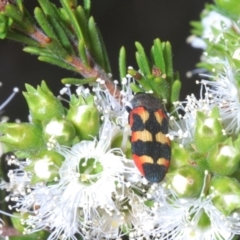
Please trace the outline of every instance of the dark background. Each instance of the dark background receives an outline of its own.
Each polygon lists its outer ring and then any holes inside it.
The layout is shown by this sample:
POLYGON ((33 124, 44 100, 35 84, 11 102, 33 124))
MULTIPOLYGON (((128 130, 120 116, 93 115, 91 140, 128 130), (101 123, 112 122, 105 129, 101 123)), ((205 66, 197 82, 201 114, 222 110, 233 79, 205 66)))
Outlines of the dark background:
MULTIPOLYGON (((186 77, 186 72, 195 68, 195 64, 199 61, 201 51, 193 48, 186 43, 186 39, 190 34, 190 27, 189 22, 192 20, 198 20, 205 3, 210 3, 212 0, 110 0, 92 0, 92 13, 98 26, 101 31, 108 51, 113 73, 114 79, 119 79, 118 68, 118 55, 120 47, 124 45, 127 51, 127 62, 129 66, 136 67, 135 58, 135 50, 134 41, 140 41, 148 54, 154 39, 158 37, 163 41, 170 41, 173 49, 173 54, 174 70, 179 71, 183 85, 181 93, 182 101, 188 93, 198 92, 198 88, 195 83, 197 76, 191 79, 186 77)), ((74 76, 74 74, 54 66, 38 61, 36 56, 30 55, 22 51, 22 44, 16 43, 8 40, 0 41, 0 81, 4 84, 0 89, 0 102, 3 102, 15 86, 19 87, 21 92, 25 90, 24 83, 28 83, 36 87, 42 79, 46 80, 51 89, 57 95, 62 85, 59 79, 74 76)), ((24 121, 27 121, 28 110, 24 99, 20 91, 14 99, 5 109, 4 114, 10 116, 11 120, 18 118, 24 121)), ((25 0, 26 5, 30 11, 38 4, 36 0, 25 0)), ((58 3, 57 0, 52 2, 58 3)))

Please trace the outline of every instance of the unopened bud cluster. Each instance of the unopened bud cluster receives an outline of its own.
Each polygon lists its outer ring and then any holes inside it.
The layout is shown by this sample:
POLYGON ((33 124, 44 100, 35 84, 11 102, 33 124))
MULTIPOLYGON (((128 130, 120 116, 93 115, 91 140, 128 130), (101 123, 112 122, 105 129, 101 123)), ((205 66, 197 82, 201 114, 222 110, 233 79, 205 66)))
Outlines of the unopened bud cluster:
MULTIPOLYGON (((184 147, 176 143, 172 143, 172 155, 170 171, 167 178, 168 183, 175 192, 179 198, 210 197, 214 206, 223 214, 227 216, 239 210, 240 204, 240 185, 238 181, 240 161, 239 138, 230 137, 225 134, 219 113, 218 108, 214 107, 207 115, 202 112, 197 112, 196 121, 196 126, 194 132, 194 137, 192 142, 184 147), (203 193, 203 197, 199 195, 203 193)), ((205 221, 210 221, 207 217, 205 221)))
POLYGON ((58 169, 64 160, 64 158, 54 150, 58 145, 68 146, 71 147, 77 142, 84 140, 93 140, 98 134, 100 126, 100 115, 95 105, 94 106, 93 96, 89 95, 86 99, 72 94, 70 100, 69 109, 65 108, 59 99, 54 96, 44 81, 36 89, 30 85, 26 85, 27 92, 23 93, 28 105, 32 121, 31 123, 5 123, 1 124, 0 129, 3 134, 1 137, 1 141, 9 146, 11 151, 16 151, 17 155, 31 160, 31 164, 24 169, 32 173, 32 183, 41 182, 50 182, 58 178, 58 169))

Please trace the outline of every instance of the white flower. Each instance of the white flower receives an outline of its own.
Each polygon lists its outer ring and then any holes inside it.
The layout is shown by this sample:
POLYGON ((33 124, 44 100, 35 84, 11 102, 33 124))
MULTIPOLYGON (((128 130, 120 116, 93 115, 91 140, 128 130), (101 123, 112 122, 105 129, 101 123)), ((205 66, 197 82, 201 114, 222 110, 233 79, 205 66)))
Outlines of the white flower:
POLYGON ((125 191, 129 186, 128 182, 125 178, 125 174, 139 175, 132 161, 125 158, 120 149, 111 149, 111 122, 108 121, 103 124, 100 134, 99 140, 94 139, 91 141, 82 141, 74 146, 70 149, 60 146, 57 151, 66 158, 59 170, 59 181, 54 184, 46 186, 42 184, 38 184, 33 187, 31 192, 20 200, 18 206, 21 213, 25 212, 32 213, 27 220, 22 221, 28 225, 24 233, 37 231, 48 227, 52 232, 48 240, 54 240, 61 236, 61 240, 68 239, 76 239, 74 235, 78 233, 87 237, 92 235, 94 229, 102 238, 111 235, 116 235, 116 230, 114 231, 110 226, 106 227, 104 223, 96 225, 95 223, 104 218, 113 220, 120 214, 116 201, 123 198, 125 191))
MULTIPOLYGON (((194 95, 188 96, 186 101, 179 102, 175 103, 175 107, 176 111, 171 115, 177 114, 178 121, 172 116, 170 117, 169 128, 169 135, 172 140, 174 139, 183 145, 187 145, 189 143, 193 141, 193 139, 196 123, 196 112, 200 111, 208 115, 213 107, 218 107, 219 112, 221 117, 221 121, 223 125, 224 129, 224 133, 229 135, 233 134, 237 135, 240 131, 240 91, 236 80, 229 64, 226 61, 225 65, 225 69, 224 73, 218 73, 216 77, 211 77, 213 80, 201 80, 200 98, 198 101, 194 95)), ((201 75, 203 76, 210 77, 206 75, 201 75)))
POLYGON ((207 15, 203 17, 201 21, 203 28, 203 30, 201 38, 194 36, 190 36, 187 40, 193 47, 197 48, 206 49, 207 45, 204 39, 205 39, 211 42, 218 43, 223 36, 223 31, 230 27, 232 24, 231 20, 215 11, 210 11, 207 15))
POLYGON ((210 113, 211 107, 211 101, 208 97, 208 96, 203 97, 203 89, 201 89, 201 95, 199 100, 192 94, 188 96, 187 95, 186 101, 178 102, 175 103, 175 110, 170 118, 169 123, 169 134, 168 134, 171 140, 175 139, 175 141, 177 141, 183 145, 187 145, 189 143, 193 141, 193 138, 196 125, 196 121, 197 111, 200 111, 206 114, 210 113), (177 119, 172 115, 177 114, 178 121, 177 119))
POLYGON ((129 203, 131 207, 131 210, 129 216, 129 221, 133 224, 133 228, 129 235, 129 239, 131 240, 136 239, 148 239, 153 235, 156 224, 155 214, 151 211, 151 208, 147 206, 145 202, 148 199, 145 197, 140 197, 136 195, 132 195, 130 200, 129 203))
POLYGON ((204 84, 206 91, 206 95, 210 100, 212 106, 218 106, 223 125, 227 134, 238 134, 240 131, 240 91, 230 66, 225 66, 225 72, 221 74, 220 72, 214 80, 215 81, 202 80, 202 84, 204 84))
POLYGON ((174 239, 183 240, 187 239, 202 240, 208 240, 223 239, 228 240, 233 239, 234 235, 240 234, 240 229, 239 216, 232 215, 227 217, 218 211, 211 201, 212 197, 211 195, 206 196, 203 192, 206 186, 207 172, 206 173, 205 183, 202 189, 202 192, 198 198, 182 199, 184 198, 177 198, 171 189, 165 190, 159 187, 153 195, 155 200, 159 207, 154 210, 157 220, 157 226, 154 230, 155 235, 161 236, 161 240, 169 240, 174 239))
POLYGON ((175 108, 178 119, 177 121, 173 115, 170 119, 170 126, 169 135, 171 139, 174 139, 184 145, 192 142, 195 129, 196 121, 196 112, 201 111, 207 115, 214 106, 218 107, 225 133, 223 134, 238 134, 240 131, 240 91, 238 87, 237 82, 235 78, 230 66, 226 65, 224 73, 218 73, 216 77, 212 77, 214 80, 201 80, 200 98, 198 101, 194 95, 188 96, 186 101, 180 102, 175 103, 175 108))
MULTIPOLYGON (((128 105, 130 101, 133 97, 133 95, 132 91, 130 87, 130 82, 132 78, 130 75, 127 75, 126 78, 122 79, 121 86, 122 84, 122 91, 121 89, 119 98, 115 98, 115 97, 111 95, 108 89, 104 89, 100 86, 101 82, 99 78, 99 84, 93 88, 94 93, 95 91, 96 97, 96 106, 97 104, 99 110, 105 115, 106 114, 112 119, 116 119, 117 123, 122 126, 124 126, 127 124, 127 120, 128 114, 126 110, 126 106, 128 105)), ((117 81, 114 81, 115 85, 116 89, 117 87, 117 81)))
MULTIPOLYGON (((120 92, 120 96, 117 98, 110 93, 107 87, 103 88, 105 81, 101 79, 96 79, 97 85, 96 83, 92 89, 94 95, 95 100, 95 104, 99 111, 103 116, 108 118, 124 128, 125 128, 128 123, 128 113, 126 110, 126 106, 130 104, 130 102, 133 97, 133 93, 130 86, 130 82, 132 81, 132 76, 128 75, 122 79, 121 85, 122 87, 120 92)), ((77 95, 82 97, 85 99, 91 94, 89 88, 85 88, 84 86, 79 86, 76 90, 77 95)), ((71 90, 69 85, 66 85, 60 92, 61 95, 66 94, 71 97, 71 90)), ((114 85, 117 91, 118 81, 114 79, 114 85)))

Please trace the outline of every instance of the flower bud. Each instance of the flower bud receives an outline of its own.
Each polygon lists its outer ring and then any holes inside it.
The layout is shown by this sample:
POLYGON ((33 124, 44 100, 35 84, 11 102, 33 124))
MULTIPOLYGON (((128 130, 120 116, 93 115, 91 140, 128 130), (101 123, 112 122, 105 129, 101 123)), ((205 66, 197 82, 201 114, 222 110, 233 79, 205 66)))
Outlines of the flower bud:
POLYGON ((38 85, 37 89, 33 88, 33 87, 27 84, 25 85, 27 90, 27 92, 23 92, 23 94, 27 102, 33 122, 35 122, 52 119, 54 117, 63 117, 64 113, 64 108, 61 103, 53 94, 49 89, 45 82, 43 80, 40 87, 38 85))
POLYGON ((187 165, 185 165, 176 170, 169 174, 168 175, 169 179, 168 180, 172 188, 179 197, 187 198, 198 197, 202 189, 204 180, 204 172, 195 167, 187 165))
POLYGON ((216 177, 213 177, 210 183, 210 187, 209 194, 213 195, 212 201, 215 207, 226 216, 228 216, 234 211, 240 208, 240 185, 238 181, 232 178, 226 177, 214 176, 216 177))
POLYGON ((182 166, 187 165, 189 165, 190 157, 190 153, 186 148, 180 147, 178 143, 172 142, 171 144, 172 154, 170 167, 169 171, 171 172, 173 170, 177 169, 182 166))
POLYGON ((100 118, 99 113, 96 107, 93 102, 93 98, 92 96, 85 100, 81 97, 77 98, 73 95, 70 102, 70 108, 68 111, 66 118, 74 125, 77 135, 83 140, 92 140, 92 138, 98 134, 100 126, 100 118))
POLYGON ((64 160, 64 157, 58 153, 54 151, 43 150, 35 156, 30 159, 32 161, 31 164, 26 167, 25 166, 25 171, 28 171, 33 173, 31 180, 31 184, 35 184, 38 182, 51 182, 57 179, 58 177, 58 170, 64 160))
POLYGON ((125 154, 126 158, 132 159, 132 153, 131 144, 129 140, 129 134, 128 129, 123 129, 125 130, 119 130, 113 137, 111 145, 111 148, 120 148, 123 152, 125 154))
POLYGON ((54 137, 55 140, 61 145, 63 145, 70 146, 76 134, 75 131, 75 129, 72 123, 69 121, 65 119, 59 118, 54 117, 49 121, 43 123, 43 126, 44 138, 47 142, 50 138, 54 137))
POLYGON ((192 160, 189 161, 190 165, 198 167, 199 169, 203 171, 208 170, 209 170, 209 168, 208 164, 206 160, 206 154, 196 152, 192 152, 190 158, 192 160))
POLYGON ((205 209, 203 209, 200 217, 198 223, 198 225, 197 225, 199 229, 201 229, 203 232, 205 229, 209 229, 211 226, 211 222, 209 217, 204 210, 205 209))
POLYGON ((40 149, 44 147, 45 145, 42 134, 42 129, 38 126, 27 123, 4 123, 0 124, 0 132, 4 135, 0 136, 0 141, 11 147, 15 150, 20 150, 35 151, 40 149))
POLYGON ((233 145, 232 139, 230 137, 228 140, 223 143, 219 143, 212 147, 207 157, 207 161, 209 166, 210 171, 218 175, 230 175, 234 173, 237 169, 239 165, 240 159, 240 151, 236 148, 233 145))
POLYGON ((210 148, 216 144, 216 143, 224 141, 227 137, 223 135, 222 130, 223 130, 221 122, 219 121, 220 115, 219 117, 219 112, 217 108, 213 108, 209 116, 204 115, 202 112, 197 112, 196 126, 194 138, 195 140, 195 145, 198 151, 201 152, 208 152, 210 148))

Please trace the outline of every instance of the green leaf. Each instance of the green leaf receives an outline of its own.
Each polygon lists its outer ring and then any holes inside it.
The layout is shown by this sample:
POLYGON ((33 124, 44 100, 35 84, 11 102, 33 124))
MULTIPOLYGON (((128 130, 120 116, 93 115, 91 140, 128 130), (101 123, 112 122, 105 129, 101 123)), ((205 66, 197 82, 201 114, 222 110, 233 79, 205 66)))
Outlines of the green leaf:
POLYGON ((54 57, 46 56, 40 56, 37 58, 41 61, 49 63, 63 68, 71 71, 78 72, 79 72, 78 69, 77 69, 69 64, 53 56, 54 57))
POLYGON ((133 92, 137 93, 142 92, 144 92, 144 89, 143 89, 139 86, 133 83, 130 83, 130 86, 133 92))
POLYGON ((24 11, 23 1, 21 0, 15 0, 16 4, 17 4, 18 8, 21 12, 25 12, 24 11))
POLYGON ((166 99, 168 102, 169 98, 169 83, 166 81, 167 80, 160 77, 156 77, 155 79, 154 77, 154 81, 149 81, 151 85, 153 91, 157 93, 161 99, 166 99))
POLYGON ((173 81, 173 72, 172 57, 172 53, 171 44, 169 42, 165 42, 164 45, 163 49, 164 61, 165 59, 166 73, 167 77, 170 81, 171 85, 173 81))
POLYGON ((111 73, 111 69, 110 64, 108 57, 107 51, 102 37, 100 30, 97 28, 99 39, 101 43, 102 49, 102 53, 104 61, 104 65, 102 67, 105 71, 107 73, 111 73))
POLYGON ((63 7, 67 13, 74 29, 76 35, 78 39, 84 38, 83 37, 83 35, 77 19, 74 13, 73 9, 71 9, 71 7, 68 2, 68 0, 60 0, 61 3, 63 7))
POLYGON ((173 103, 179 100, 179 98, 181 87, 181 81, 179 80, 175 80, 172 85, 171 94, 171 100, 170 98, 171 103, 173 103))
POLYGON ((55 11, 53 7, 53 4, 48 0, 38 0, 39 3, 42 9, 45 14, 45 15, 49 16, 53 16, 51 17, 55 16, 56 18, 56 14, 55 11))
MULTIPOLYGON (((133 69, 128 69, 128 73, 140 84, 141 84, 141 88, 140 86, 141 92, 152 90, 151 87, 150 82, 149 84, 149 79, 147 78, 137 71, 133 69)), ((132 85, 136 85, 137 87, 137 84, 136 83, 132 83, 132 85)), ((139 87, 138 85, 137 89, 139 87)), ((133 87, 132 89, 134 89, 133 87)))
POLYGON ((61 25, 57 19, 53 18, 51 18, 51 25, 55 30, 57 37, 58 40, 61 44, 67 51, 73 55, 75 55, 74 52, 74 51, 66 33, 64 29, 61 25))
POLYGON ((91 4, 91 0, 84 0, 84 9, 87 17, 91 16, 90 15, 91 4))
POLYGON ((5 13, 9 18, 10 16, 21 29, 22 27, 21 31, 28 33, 33 33, 35 31, 35 27, 30 20, 25 17, 17 8, 17 7, 11 4, 7 4, 5 7, 5 13))
POLYGON ((54 55, 60 59, 67 60, 70 56, 69 54, 56 39, 51 39, 53 40, 49 43, 45 45, 54 55))
POLYGON ((88 60, 88 57, 86 51, 85 45, 83 40, 81 39, 78 44, 78 49, 79 55, 83 63, 86 67, 90 67, 88 60))
POLYGON ((10 32, 9 30, 12 26, 14 22, 13 19, 2 14, 0 14, 0 39, 5 39, 8 33, 9 32, 10 32))
POLYGON ((88 48, 89 46, 89 36, 88 23, 88 19, 82 7, 80 6, 78 6, 76 10, 76 17, 79 24, 81 28, 82 35, 82 39, 80 40, 84 41, 84 43, 88 48))
POLYGON ((154 44, 152 48, 152 58, 153 56, 155 66, 159 68, 162 73, 166 73, 165 68, 165 64, 164 60, 162 47, 160 39, 155 39, 154 42, 154 44))
POLYGON ((127 73, 126 60, 126 51, 124 47, 121 47, 119 55, 119 67, 120 77, 121 81, 125 76, 126 78, 127 73))
POLYGON ((36 41, 29 37, 18 32, 8 31, 7 36, 7 38, 12 40, 17 41, 24 44, 34 46, 40 46, 40 44, 36 41))
POLYGON ((39 2, 43 10, 42 12, 38 9, 35 10, 35 15, 37 14, 36 18, 37 18, 40 25, 46 32, 48 34, 50 34, 49 37, 58 39, 62 46, 70 52, 68 53, 74 54, 74 51, 70 42, 67 33, 66 28, 62 23, 60 15, 58 14, 58 10, 55 5, 54 6, 51 2, 44 0, 39 0, 39 2))
POLYGON ((148 60, 143 47, 139 42, 135 42, 135 45, 137 49, 136 55, 136 59, 139 67, 141 71, 144 75, 150 75, 151 73, 151 71, 148 60))
POLYGON ((90 35, 91 49, 90 48, 91 53, 93 56, 96 62, 102 67, 104 67, 104 59, 102 49, 101 41, 99 37, 98 31, 96 27, 96 25, 94 21, 93 17, 90 17, 89 22, 89 31, 90 35))
POLYGON ((41 8, 37 7, 36 7, 34 11, 34 14, 37 21, 40 26, 46 34, 47 35, 51 38, 56 38, 55 33, 54 35, 53 29, 51 25, 47 19, 46 16, 41 8))
POLYGON ((43 48, 39 47, 35 47, 29 46, 31 47, 27 47, 23 48, 23 52, 24 50, 25 52, 37 55, 46 56, 52 57, 53 56, 51 52, 48 51, 50 50, 43 48))
POLYGON ((84 79, 76 78, 65 78, 61 80, 63 84, 73 84, 80 85, 92 83, 96 81, 96 78, 88 78, 84 79))

